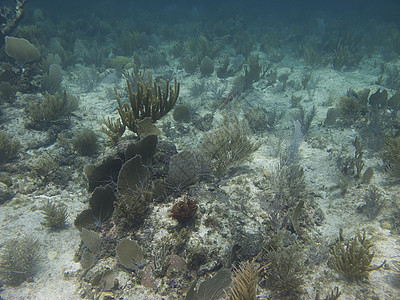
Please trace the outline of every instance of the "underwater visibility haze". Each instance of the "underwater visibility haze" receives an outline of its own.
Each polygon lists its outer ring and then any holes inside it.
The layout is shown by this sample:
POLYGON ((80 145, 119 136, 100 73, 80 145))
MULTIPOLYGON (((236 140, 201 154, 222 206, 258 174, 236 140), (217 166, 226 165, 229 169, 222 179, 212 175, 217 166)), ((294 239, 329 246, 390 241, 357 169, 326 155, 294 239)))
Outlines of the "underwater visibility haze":
POLYGON ((256 1, 95 1, 3 0, 0 4, 0 299, 208 299, 400 299, 400 1, 256 1))

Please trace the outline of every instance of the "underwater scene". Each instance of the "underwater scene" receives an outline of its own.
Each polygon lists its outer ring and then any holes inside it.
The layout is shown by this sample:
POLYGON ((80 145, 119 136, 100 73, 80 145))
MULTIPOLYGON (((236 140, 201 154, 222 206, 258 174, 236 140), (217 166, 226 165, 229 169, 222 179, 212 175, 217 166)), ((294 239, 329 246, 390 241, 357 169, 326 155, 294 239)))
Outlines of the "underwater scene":
POLYGON ((0 299, 185 299, 189 300, 318 299, 400 299, 400 1, 323 0, 241 1, 127 1, 98 1, 2 0, 0 4, 0 299))

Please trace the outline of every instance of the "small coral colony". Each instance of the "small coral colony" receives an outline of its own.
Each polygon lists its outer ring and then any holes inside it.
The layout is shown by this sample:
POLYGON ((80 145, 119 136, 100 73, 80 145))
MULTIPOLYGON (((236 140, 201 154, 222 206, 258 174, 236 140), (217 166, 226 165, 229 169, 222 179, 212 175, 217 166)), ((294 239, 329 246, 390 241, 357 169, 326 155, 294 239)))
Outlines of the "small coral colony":
POLYGON ((76 282, 76 291, 82 298, 115 299, 144 294, 157 299, 337 299, 342 296, 363 299, 395 298, 399 293, 400 264, 395 250, 400 228, 399 180, 400 176, 400 68, 400 32, 398 25, 377 19, 370 23, 361 17, 348 19, 325 12, 323 18, 311 12, 312 20, 264 18, 237 17, 242 5, 230 7, 215 5, 223 17, 185 5, 166 7, 135 7, 134 19, 107 3, 100 4, 91 15, 52 15, 52 6, 37 7, 25 0, 0 8, 0 204, 4 209, 1 245, 0 270, 1 292, 10 295, 23 286, 32 290, 51 259, 44 251, 57 244, 63 249, 63 233, 72 231, 77 240, 69 258, 77 267, 61 280, 76 282), (50 243, 42 235, 51 233, 55 240, 50 243), (28 229, 34 221, 38 229, 28 229), (16 212, 27 217, 13 217, 16 212))

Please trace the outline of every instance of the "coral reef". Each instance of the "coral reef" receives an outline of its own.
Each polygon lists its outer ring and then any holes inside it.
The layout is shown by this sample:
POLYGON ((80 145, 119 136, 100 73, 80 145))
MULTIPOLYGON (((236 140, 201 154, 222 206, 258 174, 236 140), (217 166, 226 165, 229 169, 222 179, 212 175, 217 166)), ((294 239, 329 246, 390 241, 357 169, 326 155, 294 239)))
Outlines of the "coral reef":
POLYGON ((154 122, 161 118, 171 110, 175 104, 179 95, 180 83, 174 77, 174 88, 169 86, 169 81, 167 80, 165 89, 162 89, 158 83, 154 81, 153 87, 150 72, 148 74, 148 81, 144 82, 143 81, 140 75, 138 75, 137 92, 133 91, 132 83, 127 79, 127 84, 129 92, 129 99, 130 103, 122 103, 121 99, 115 86, 114 90, 117 100, 119 106, 118 111, 120 115, 122 123, 132 131, 137 133, 137 122, 147 117, 151 118, 152 122, 154 122))

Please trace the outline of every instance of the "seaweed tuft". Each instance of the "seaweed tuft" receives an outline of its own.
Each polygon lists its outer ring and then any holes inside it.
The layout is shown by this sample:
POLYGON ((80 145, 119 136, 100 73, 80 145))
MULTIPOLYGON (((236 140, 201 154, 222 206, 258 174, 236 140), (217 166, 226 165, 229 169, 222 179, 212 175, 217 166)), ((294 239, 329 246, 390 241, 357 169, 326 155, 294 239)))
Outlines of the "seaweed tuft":
POLYGON ((68 218, 68 214, 66 206, 49 200, 41 209, 42 212, 44 216, 45 221, 45 225, 53 229, 58 229, 64 226, 65 225, 68 218))
POLYGON ((215 129, 204 136, 202 144, 202 153, 213 161, 215 172, 218 178, 226 175, 230 167, 239 165, 246 161, 251 159, 252 154, 261 146, 261 142, 254 141, 249 137, 250 131, 246 120, 242 120, 235 114, 229 116, 225 114, 222 120, 215 129))
POLYGON ((13 139, 7 134, 2 131, 0 131, 0 165, 6 162, 12 158, 16 156, 20 148, 20 143, 15 139, 13 139))
POLYGON ((269 288, 281 296, 296 296, 300 291, 301 286, 304 282, 303 275, 304 270, 303 263, 301 260, 301 252, 297 245, 294 245, 276 250, 273 249, 265 252, 263 256, 264 262, 268 264, 265 268, 265 271, 264 275, 266 279, 267 287, 269 288))
POLYGON ((37 239, 28 237, 23 238, 8 240, 1 251, 0 272, 1 281, 12 286, 18 286, 23 282, 32 278, 36 272, 36 266, 40 259, 39 250, 40 245, 37 239))
POLYGON ((355 237, 345 242, 344 241, 341 232, 340 233, 339 239, 333 247, 333 259, 331 262, 331 267, 338 272, 343 274, 351 281, 357 281, 367 279, 371 271, 377 270, 384 266, 385 262, 377 266, 371 265, 375 253, 370 249, 374 246, 373 242, 373 238, 368 238, 365 230, 362 235, 359 230, 355 237))
POLYGON ((96 133, 92 130, 87 129, 83 129, 83 130, 75 134, 75 136, 72 142, 73 145, 75 150, 81 155, 86 156, 90 156, 96 153, 97 152, 99 147, 98 142, 98 137, 96 133))
POLYGON ((382 155, 383 160, 385 164, 385 167, 389 174, 393 176, 394 177, 399 178, 400 176, 400 137, 397 137, 393 138, 388 138, 385 142, 384 152, 382 155))

